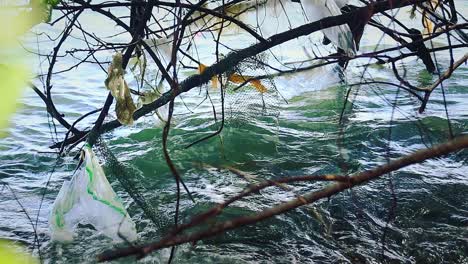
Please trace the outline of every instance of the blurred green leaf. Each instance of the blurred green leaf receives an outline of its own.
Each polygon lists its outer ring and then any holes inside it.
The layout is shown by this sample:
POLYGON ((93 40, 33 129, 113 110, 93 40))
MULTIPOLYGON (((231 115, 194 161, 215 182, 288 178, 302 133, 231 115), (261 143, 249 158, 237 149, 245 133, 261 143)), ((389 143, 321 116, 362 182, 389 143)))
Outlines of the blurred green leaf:
MULTIPOLYGON (((17 100, 20 96, 29 76, 28 66, 26 62, 26 53, 19 43, 18 37, 30 27, 31 22, 34 18, 26 15, 23 11, 14 9, 4 9, 0 8, 0 25, 9 25, 3 27, 0 31, 0 104, 0 129, 7 128, 11 114, 15 112, 17 104, 17 100)), ((0 131, 0 138, 6 135, 0 131)))
POLYGON ((5 240, 0 240, 0 263, 11 264, 34 264, 39 263, 38 261, 29 254, 27 253, 25 249, 19 246, 18 245, 5 240))
MULTIPOLYGON (((26 54, 25 50, 19 45, 18 37, 26 32, 32 27, 40 23, 50 21, 53 7, 60 3, 60 0, 31 0, 26 9, 24 5, 17 8, 0 8, 0 25, 9 25, 2 28, 0 32, 0 93, 0 129, 7 128, 11 114, 15 112, 18 100, 24 87, 26 87, 29 72, 28 67, 25 62, 26 54)), ((4 5, 14 5, 15 1, 7 2, 4 5)), ((6 135, 0 131, 0 138, 6 135)))
MULTIPOLYGON (((28 72, 25 67, 17 65, 4 65, 0 64, 0 78, 1 82, 0 89, 1 93, 0 100, 0 128, 3 128, 7 127, 10 115, 16 111, 17 100, 21 94, 22 89, 27 84, 25 83, 28 76, 28 72)), ((0 133, 0 137, 5 136, 0 133)))

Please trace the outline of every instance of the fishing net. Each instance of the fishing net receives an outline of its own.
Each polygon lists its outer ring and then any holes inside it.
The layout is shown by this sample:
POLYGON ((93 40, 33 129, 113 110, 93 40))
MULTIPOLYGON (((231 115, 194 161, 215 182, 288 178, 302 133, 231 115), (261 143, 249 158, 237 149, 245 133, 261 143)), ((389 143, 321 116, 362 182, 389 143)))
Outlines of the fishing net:
POLYGON ((232 125, 240 126, 250 120, 254 119, 259 120, 261 119, 270 121, 277 118, 280 113, 280 105, 283 101, 281 96, 276 87, 272 77, 268 75, 265 62, 268 58, 264 53, 255 57, 248 58, 240 63, 230 71, 226 73, 227 79, 224 91, 224 97, 225 119, 232 125))

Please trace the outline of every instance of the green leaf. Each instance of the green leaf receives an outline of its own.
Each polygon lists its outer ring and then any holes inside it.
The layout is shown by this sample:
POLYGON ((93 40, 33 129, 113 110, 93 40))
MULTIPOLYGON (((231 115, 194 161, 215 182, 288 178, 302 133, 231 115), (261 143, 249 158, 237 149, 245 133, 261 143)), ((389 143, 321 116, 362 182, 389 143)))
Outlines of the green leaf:
MULTIPOLYGON (((24 50, 18 43, 18 36, 26 31, 30 22, 31 17, 23 16, 19 12, 0 8, 0 25, 9 25, 0 30, 0 117, 0 129, 4 129, 8 126, 10 117, 16 110, 17 105, 17 101, 20 96, 28 78, 29 72, 26 60, 26 54, 24 50)), ((5 134, 0 133, 0 137, 4 137, 5 134)))
POLYGON ((25 264, 23 263, 33 264, 40 263, 25 251, 27 250, 19 246, 15 243, 15 244, 5 240, 0 240, 0 263, 17 264, 25 264))
MULTIPOLYGON (((6 65, 0 64, 0 90, 2 93, 0 97, 0 129, 6 128, 9 122, 9 117, 15 112, 17 104, 17 99, 21 96, 22 88, 25 87, 25 81, 28 76, 27 71, 24 67, 19 66, 15 65, 6 65)), ((4 134, 0 133, 0 137, 6 136, 4 134)))

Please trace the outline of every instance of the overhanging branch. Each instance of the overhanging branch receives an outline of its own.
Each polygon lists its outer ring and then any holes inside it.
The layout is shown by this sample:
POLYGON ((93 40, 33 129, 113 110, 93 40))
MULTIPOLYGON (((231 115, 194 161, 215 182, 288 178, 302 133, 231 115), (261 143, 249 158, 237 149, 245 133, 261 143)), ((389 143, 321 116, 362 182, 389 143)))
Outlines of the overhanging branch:
MULTIPOLYGON (((209 82, 213 76, 225 73, 245 59, 261 53, 271 48, 296 38, 308 35, 314 32, 327 28, 344 24, 352 19, 356 19, 356 16, 360 14, 367 14, 371 16, 384 11, 424 2, 426 0, 385 0, 387 1, 375 2, 348 13, 336 16, 327 17, 323 19, 297 27, 293 29, 272 36, 266 40, 229 54, 218 62, 207 68, 203 73, 194 75, 189 77, 180 83, 176 91, 171 90, 165 93, 159 98, 153 102, 142 107, 135 112, 133 118, 136 120, 156 110, 160 107, 170 102, 173 98, 194 88, 209 82)), ((121 125, 116 119, 102 125, 100 133, 104 133, 121 126, 121 125)), ((81 139, 77 137, 73 137, 68 140, 68 144, 73 143, 81 139)), ((63 143, 58 143, 50 147, 54 149, 63 143)))
POLYGON ((461 137, 433 147, 415 152, 411 154, 372 169, 351 175, 346 182, 342 181, 333 184, 318 191, 308 193, 297 198, 273 207, 251 216, 245 216, 222 222, 201 231, 186 235, 178 235, 173 233, 157 242, 151 243, 145 245, 115 250, 97 256, 99 261, 107 261, 129 256, 134 255, 141 257, 155 250, 205 239, 236 228, 257 223, 264 220, 294 209, 306 204, 309 204, 321 199, 330 197, 350 188, 363 184, 389 173, 410 165, 422 162, 428 159, 439 157, 464 149, 468 148, 468 136, 461 137))

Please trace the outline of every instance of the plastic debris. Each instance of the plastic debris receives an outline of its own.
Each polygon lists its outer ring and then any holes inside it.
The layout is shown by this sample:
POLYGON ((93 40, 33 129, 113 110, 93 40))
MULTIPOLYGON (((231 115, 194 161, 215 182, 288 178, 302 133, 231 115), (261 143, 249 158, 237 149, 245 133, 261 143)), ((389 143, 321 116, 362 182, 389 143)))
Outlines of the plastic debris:
MULTIPOLYGON (((150 104, 155 101, 159 98, 161 97, 161 93, 157 90, 152 90, 154 91, 149 91, 142 93, 143 94, 139 96, 138 102, 138 106, 141 107, 150 104)), ((168 118, 168 108, 167 104, 160 107, 156 110, 152 113, 158 121, 159 120, 163 125, 167 122, 168 118)), ((161 89, 163 89, 162 86, 161 89)))
MULTIPOLYGON (((339 5, 344 5, 348 1, 324 0, 304 0, 300 2, 302 3, 306 14, 310 22, 316 21, 331 16, 342 15, 339 5)), ((325 36, 334 44, 338 47, 344 50, 348 56, 354 56, 356 52, 356 47, 353 38, 352 32, 347 24, 336 26, 328 28, 322 30, 325 36)))
POLYGON ((54 203, 49 219, 50 230, 52 239, 58 241, 64 242, 73 240, 76 227, 79 223, 92 225, 98 231, 111 238, 115 241, 119 241, 123 240, 132 241, 137 239, 137 235, 135 225, 128 214, 120 199, 113 190, 106 177, 102 168, 99 163, 90 146, 86 145, 82 152, 83 165, 70 181, 65 181, 54 203))
POLYGON ((144 41, 149 45, 152 50, 157 56, 160 60, 163 65, 166 66, 170 63, 171 59, 172 51, 173 37, 171 36, 167 36, 169 37, 155 38, 145 39, 144 41))
POLYGON ((118 52, 114 56, 111 65, 109 66, 107 79, 105 80, 105 84, 107 88, 111 92, 112 96, 116 99, 116 104, 115 109, 118 121, 122 124, 127 125, 132 125, 134 120, 133 119, 133 114, 136 110, 136 107, 130 94, 129 88, 124 78, 125 71, 122 67, 122 53, 118 52))

